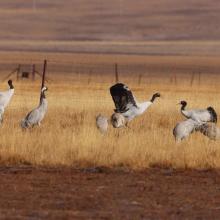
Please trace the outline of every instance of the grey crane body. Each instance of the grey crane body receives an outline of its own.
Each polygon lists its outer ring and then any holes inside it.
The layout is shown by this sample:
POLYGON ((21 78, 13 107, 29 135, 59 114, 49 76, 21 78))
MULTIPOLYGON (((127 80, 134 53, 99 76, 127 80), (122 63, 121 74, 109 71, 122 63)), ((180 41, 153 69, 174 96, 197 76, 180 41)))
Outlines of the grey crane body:
POLYGON ((0 124, 3 123, 3 120, 4 108, 0 106, 0 124))
POLYGON ((96 125, 100 132, 103 133, 107 132, 108 128, 108 118, 100 114, 96 117, 96 125))
POLYGON ((123 115, 124 114, 118 113, 113 113, 111 117, 111 123, 114 128, 119 128, 124 127, 126 126, 128 121, 123 115))
POLYGON ((47 91, 47 88, 45 87, 42 89, 40 103, 38 107, 34 109, 30 112, 27 115, 21 122, 21 126, 22 128, 35 127, 33 126, 38 125, 40 126, 42 120, 43 120, 48 108, 48 104, 47 100, 45 96, 45 91, 47 91))
MULTIPOLYGON (((127 121, 125 117, 122 114, 118 113, 113 113, 110 118, 110 121, 112 125, 114 128, 118 128, 125 127, 127 125, 127 121)), ((96 125, 100 132, 102 133, 106 133, 108 129, 109 123, 109 118, 100 114, 96 117, 96 125)))
POLYGON ((217 115, 213 107, 209 107, 206 109, 200 109, 186 110, 185 108, 187 104, 187 102, 185 101, 181 101, 180 104, 182 105, 181 108, 181 112, 185 117, 189 119, 193 119, 193 120, 198 122, 201 125, 208 122, 212 122, 217 123, 217 115))
POLYGON ((199 131, 210 139, 213 140, 219 140, 220 138, 220 128, 217 127, 216 124, 212 123, 208 123, 201 125, 199 129, 199 131))
POLYGON ((173 130, 173 134, 177 142, 179 142, 186 138, 187 137, 192 133, 199 128, 199 126, 198 122, 195 121, 191 119, 187 119, 187 120, 179 122, 177 124, 173 130))

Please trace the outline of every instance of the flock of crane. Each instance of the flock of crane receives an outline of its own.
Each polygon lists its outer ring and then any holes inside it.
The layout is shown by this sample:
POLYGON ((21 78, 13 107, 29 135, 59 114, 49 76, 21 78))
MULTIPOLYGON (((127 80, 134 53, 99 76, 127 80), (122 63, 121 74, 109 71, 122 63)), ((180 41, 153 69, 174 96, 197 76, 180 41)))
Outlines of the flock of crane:
MULTIPOLYGON (((212 139, 216 140, 216 139, 220 138, 220 128, 216 127, 217 120, 217 116, 216 112, 213 107, 209 107, 205 109, 200 109, 186 110, 187 102, 182 100, 179 104, 181 105, 181 112, 186 118, 186 120, 177 123, 173 130, 173 134, 177 142, 181 141, 187 137, 192 133, 198 131, 212 139)), ((126 127, 131 120, 137 116, 142 114, 153 104, 156 99, 160 97, 160 93, 155 93, 149 101, 142 102, 138 102, 137 100, 129 88, 125 84, 121 83, 117 83, 110 88, 110 93, 114 102, 115 106, 114 112, 109 120, 114 128, 126 127)), ((43 120, 48 108, 48 103, 46 98, 45 93, 48 89, 44 86, 41 90, 40 102, 38 106, 28 113, 25 118, 21 120, 20 126, 24 129, 30 128, 36 125, 40 126, 42 120, 43 120)), ((13 96, 14 92, 14 87, 11 79, 8 82, 9 87, 8 91, 0 92, 0 122, 3 123, 3 117, 5 110, 13 96)), ((109 119, 103 115, 99 114, 96 118, 96 124, 99 130, 103 133, 107 132, 108 128, 108 123, 109 119)))
MULTIPOLYGON (((44 117, 47 111, 47 109, 48 103, 46 99, 45 92, 47 91, 47 87, 43 87, 41 90, 40 102, 38 106, 28 113, 24 119, 22 119, 20 126, 24 129, 32 127, 33 127, 36 125, 40 125, 40 124, 44 117)), ((8 81, 9 89, 6 91, 0 92, 0 121, 2 124, 3 120, 3 116, 6 108, 10 102, 14 94, 14 87, 11 79, 8 81)))
MULTIPOLYGON (((220 128, 216 127, 217 120, 217 116, 216 112, 213 107, 209 107, 205 109, 200 109, 186 110, 187 102, 182 100, 179 104, 181 105, 181 112, 186 118, 186 120, 177 123, 173 130, 173 134, 177 142, 181 141, 187 137, 192 133, 198 131, 212 139, 216 140, 216 139, 220 138, 220 128)), ((137 101, 131 90, 125 84, 121 83, 117 83, 110 88, 110 93, 114 102, 115 106, 115 110, 110 119, 111 124, 115 128, 126 127, 131 120, 137 116, 142 114, 154 103, 155 99, 160 97, 160 93, 155 93, 150 100, 141 103, 137 101)), ((103 133, 107 132, 108 128, 108 124, 109 119, 101 114, 96 117, 96 124, 98 129, 103 133)))

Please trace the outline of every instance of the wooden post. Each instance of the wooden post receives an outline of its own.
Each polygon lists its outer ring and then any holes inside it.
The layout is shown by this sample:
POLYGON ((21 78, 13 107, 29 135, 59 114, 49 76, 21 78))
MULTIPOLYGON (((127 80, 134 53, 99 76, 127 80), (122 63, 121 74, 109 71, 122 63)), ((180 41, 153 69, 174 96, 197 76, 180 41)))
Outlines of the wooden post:
POLYGON ((35 78, 35 64, 33 64, 32 67, 32 79, 34 82, 35 78))
POLYGON ((88 84, 92 83, 91 82, 92 72, 91 70, 88 76, 88 84))
MULTIPOLYGON (((44 86, 45 84, 46 67, 47 67, 47 60, 44 60, 44 64, 42 76, 42 80, 41 91, 44 86)), ((41 95, 42 95, 40 91, 40 102, 41 100, 41 95)))
POLYGON ((194 81, 195 73, 193 72, 191 76, 191 80, 190 85, 192 86, 194 81))
POLYGON ((138 80, 138 85, 140 86, 142 78, 142 74, 140 72, 138 80))
POLYGON ((170 83, 173 84, 173 77, 171 73, 170 78, 170 83))
POLYGON ((174 73, 174 77, 175 85, 177 85, 177 78, 176 73, 174 73))
POLYGON ((44 60, 44 64, 42 78, 42 82, 41 89, 44 87, 45 83, 45 79, 47 64, 47 60, 44 60))
POLYGON ((19 80, 20 68, 20 63, 17 68, 17 82, 19 80))
POLYGON ((199 86, 201 82, 201 72, 199 70, 199 80, 198 78, 199 82, 199 86))
POLYGON ((118 68, 118 64, 116 62, 115 67, 115 79, 116 83, 119 82, 118 68))

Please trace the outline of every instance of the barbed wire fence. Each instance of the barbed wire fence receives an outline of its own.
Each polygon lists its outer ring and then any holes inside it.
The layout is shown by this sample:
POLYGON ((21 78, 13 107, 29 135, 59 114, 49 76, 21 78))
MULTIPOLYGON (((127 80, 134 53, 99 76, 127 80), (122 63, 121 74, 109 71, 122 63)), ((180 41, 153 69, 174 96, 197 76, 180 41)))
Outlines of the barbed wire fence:
MULTIPOLYGON (((209 69, 211 68, 200 68, 169 66, 162 66, 153 64, 135 63, 91 63, 61 62, 50 60, 48 60, 48 76, 56 82, 57 78, 57 82, 66 76, 69 76, 70 79, 76 82, 87 84, 109 82, 107 83, 122 82, 127 82, 131 81, 139 86, 144 84, 159 83, 163 82, 165 84, 177 85, 181 83, 184 78, 190 86, 199 85, 203 83, 204 76, 211 76, 208 78, 214 78, 218 79, 220 75, 220 70, 217 68, 209 69)), ((2 75, 1 79, 9 72, 19 64, 17 63, 2 63, 0 66, 0 72, 2 75)), ((35 61, 35 65, 38 70, 40 70, 43 68, 42 64, 42 60, 38 60, 40 61, 35 61)))

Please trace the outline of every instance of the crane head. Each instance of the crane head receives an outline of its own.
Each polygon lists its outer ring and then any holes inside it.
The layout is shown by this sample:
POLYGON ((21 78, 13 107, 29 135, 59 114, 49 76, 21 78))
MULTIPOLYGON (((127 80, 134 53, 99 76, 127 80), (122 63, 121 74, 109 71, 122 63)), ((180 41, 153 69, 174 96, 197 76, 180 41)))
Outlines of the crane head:
POLYGON ((48 89, 45 85, 41 90, 41 92, 44 92, 48 90, 48 89))

